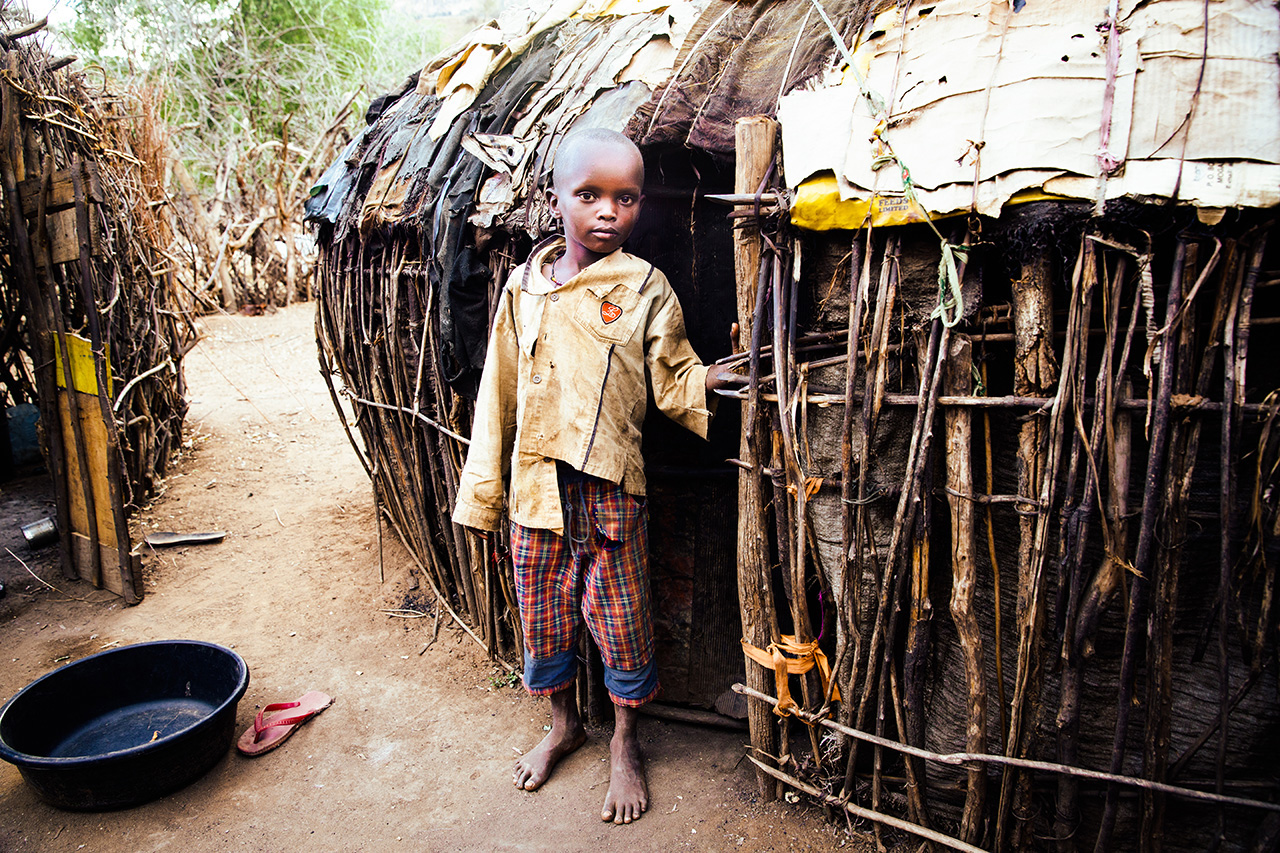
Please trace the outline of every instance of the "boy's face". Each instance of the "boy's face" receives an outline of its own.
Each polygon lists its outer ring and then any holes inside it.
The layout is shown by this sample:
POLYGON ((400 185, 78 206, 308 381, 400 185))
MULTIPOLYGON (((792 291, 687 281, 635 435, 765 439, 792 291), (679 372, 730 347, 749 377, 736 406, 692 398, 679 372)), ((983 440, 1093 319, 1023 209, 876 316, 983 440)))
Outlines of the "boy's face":
POLYGON ((567 153, 568 159, 557 164, 556 182, 548 196, 551 209, 563 222, 568 252, 588 263, 608 255, 621 246, 633 229, 642 206, 643 163, 637 152, 620 145, 603 142, 581 144, 567 153))

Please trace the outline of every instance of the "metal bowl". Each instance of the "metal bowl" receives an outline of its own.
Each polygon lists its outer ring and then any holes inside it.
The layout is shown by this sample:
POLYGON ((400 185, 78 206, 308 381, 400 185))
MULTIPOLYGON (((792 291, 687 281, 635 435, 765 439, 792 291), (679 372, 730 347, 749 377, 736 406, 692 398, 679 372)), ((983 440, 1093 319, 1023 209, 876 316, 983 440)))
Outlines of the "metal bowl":
POLYGON ((0 709, 0 758, 14 764, 39 796, 56 807, 73 810, 99 811, 139 805, 185 786, 208 771, 227 752, 235 734, 237 705, 247 689, 250 674, 244 660, 234 651, 211 643, 178 640, 143 643, 106 651, 63 666, 26 686, 0 709))

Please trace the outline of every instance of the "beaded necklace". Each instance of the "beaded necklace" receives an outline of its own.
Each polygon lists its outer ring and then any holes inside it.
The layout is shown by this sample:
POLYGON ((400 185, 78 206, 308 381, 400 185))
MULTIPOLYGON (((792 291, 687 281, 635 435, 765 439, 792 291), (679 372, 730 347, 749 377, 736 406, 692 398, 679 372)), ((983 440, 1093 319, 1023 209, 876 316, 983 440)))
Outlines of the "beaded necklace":
POLYGON ((557 279, 555 273, 555 266, 559 259, 563 257, 564 253, 562 252, 552 259, 548 266, 549 270, 549 277, 551 282, 557 287, 561 287, 564 283, 557 279))

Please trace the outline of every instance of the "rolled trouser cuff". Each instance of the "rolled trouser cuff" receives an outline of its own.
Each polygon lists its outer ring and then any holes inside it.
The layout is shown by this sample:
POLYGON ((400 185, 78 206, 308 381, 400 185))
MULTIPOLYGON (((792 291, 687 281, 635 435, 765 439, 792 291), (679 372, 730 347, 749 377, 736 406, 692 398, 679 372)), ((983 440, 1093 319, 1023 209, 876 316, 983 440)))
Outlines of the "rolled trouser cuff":
POLYGON ((620 670, 605 665, 604 670, 604 684, 614 704, 626 707, 638 707, 652 700, 660 690, 657 674, 656 662, 650 661, 647 665, 635 670, 620 670))
POLYGON ((576 677, 578 660, 575 650, 569 649, 546 658, 534 658, 526 648, 524 652, 524 665, 523 680, 527 692, 534 696, 547 696, 560 691, 573 683, 576 677))

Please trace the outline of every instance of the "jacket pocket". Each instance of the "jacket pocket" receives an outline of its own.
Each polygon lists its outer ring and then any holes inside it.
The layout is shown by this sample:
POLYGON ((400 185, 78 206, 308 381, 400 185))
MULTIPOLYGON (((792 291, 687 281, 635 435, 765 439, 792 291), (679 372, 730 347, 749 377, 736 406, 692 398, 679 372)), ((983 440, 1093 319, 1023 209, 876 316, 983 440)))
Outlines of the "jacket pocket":
POLYGON ((575 321, 599 340, 609 344, 624 345, 629 342, 639 324, 642 307, 642 296, 626 285, 618 285, 606 292, 601 288, 585 288, 579 297, 572 314, 575 321))

